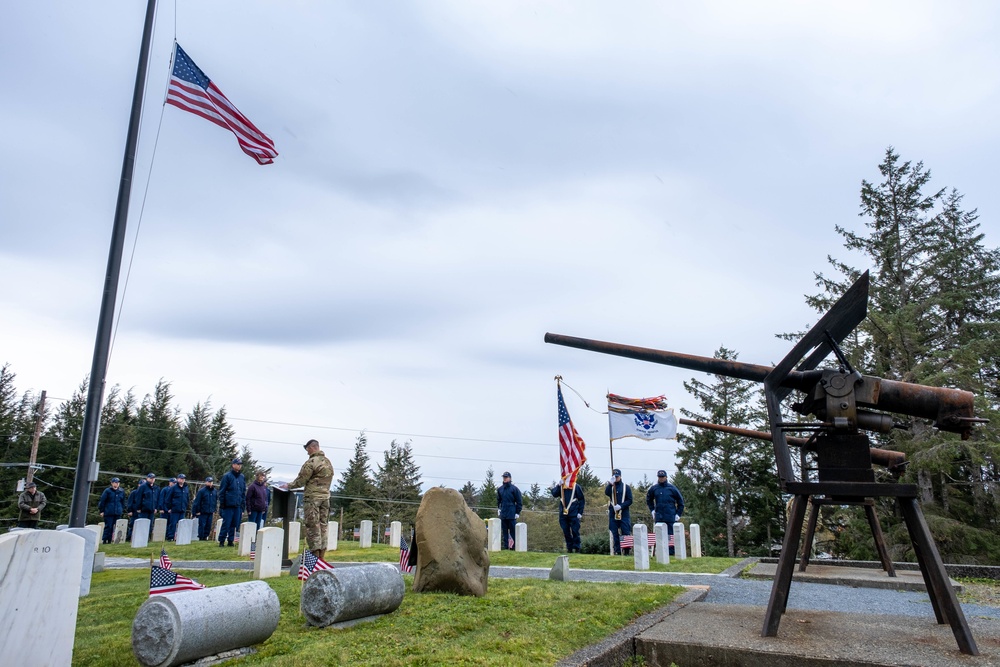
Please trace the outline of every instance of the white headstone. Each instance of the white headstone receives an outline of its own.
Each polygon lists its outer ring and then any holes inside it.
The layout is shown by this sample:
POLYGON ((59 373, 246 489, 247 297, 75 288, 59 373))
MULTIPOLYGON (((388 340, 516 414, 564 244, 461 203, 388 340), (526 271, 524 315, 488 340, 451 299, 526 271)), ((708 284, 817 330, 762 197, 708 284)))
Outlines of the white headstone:
POLYGON ((68 532, 77 535, 85 540, 84 552, 81 563, 81 577, 78 588, 79 592, 79 597, 84 597, 89 594, 93 570, 94 556, 97 551, 99 539, 89 527, 82 528, 68 528, 61 532, 68 532))
POLYGON ((390 525, 390 533, 389 544, 391 547, 398 548, 400 547, 401 526, 401 522, 397 521, 393 521, 390 525))
POLYGON ((334 551, 338 549, 339 523, 336 521, 328 521, 327 550, 334 551))
POLYGON ((93 531, 97 539, 97 543, 100 544, 102 541, 104 525, 94 524, 87 524, 85 527, 93 531))
POLYGON ((128 518, 116 520, 114 528, 113 538, 112 541, 116 544, 124 543, 126 541, 126 537, 128 530, 128 518))
POLYGON ((635 546, 633 547, 634 565, 634 570, 649 570, 649 550, 644 546, 648 541, 648 531, 646 525, 638 522, 633 528, 633 537, 635 546))
POLYGON ((657 545, 656 550, 656 562, 662 564, 670 564, 670 559, 669 550, 668 546, 669 542, 669 531, 667 523, 656 523, 654 527, 654 533, 657 545))
POLYGON ((105 562, 106 554, 103 552, 98 552, 94 554, 94 558, 92 570, 93 573, 103 572, 105 568, 105 562))
POLYGON ((682 560, 686 559, 685 527, 682 522, 678 521, 673 524, 675 547, 675 556, 678 560, 682 560))
POLYGON ((213 533, 209 537, 213 540, 217 541, 219 539, 219 535, 221 531, 221 528, 223 521, 222 519, 217 519, 214 525, 213 533))
POLYGON ((501 520, 498 518, 490 518, 488 521, 488 528, 487 532, 488 540, 488 551, 494 552, 501 551, 501 520))
POLYGON ((59 524, 58 526, 57 524, 56 530, 63 530, 70 527, 69 526, 68 524, 59 524))
POLYGON ((133 526, 132 539, 131 544, 132 548, 146 548, 148 545, 150 519, 146 518, 139 518, 134 521, 133 526))
POLYGON ((301 548, 301 522, 296 521, 292 521, 288 523, 289 535, 289 546, 288 551, 289 555, 294 555, 299 553, 301 548))
POLYGON ((702 557, 700 526, 699 524, 691 524, 689 530, 691 545, 691 558, 698 558, 702 557))
POLYGON ((163 518, 156 518, 153 523, 153 530, 151 540, 154 543, 164 542, 166 533, 167 519, 163 518))
POLYGON ((256 535, 255 556, 253 568, 253 579, 262 579, 282 576, 282 550, 284 534, 283 529, 276 527, 268 527, 257 530, 256 535))
POLYGON ((239 528, 238 556, 249 556, 252 542, 255 540, 257 527, 255 522, 248 521, 241 524, 239 528))
POLYGON ((3 663, 13 665, 70 665, 72 661, 85 542, 81 537, 67 531, 34 530, 0 534, 0 634, 3 638, 3 663))
POLYGON ((182 519, 178 521, 175 531, 175 543, 178 545, 187 545, 191 544, 194 532, 195 520, 191 519, 182 519))
POLYGON ((527 524, 522 522, 515 524, 515 550, 518 552, 527 552, 527 524))
POLYGON ((372 520, 362 520, 360 530, 360 548, 370 548, 372 545, 372 520))

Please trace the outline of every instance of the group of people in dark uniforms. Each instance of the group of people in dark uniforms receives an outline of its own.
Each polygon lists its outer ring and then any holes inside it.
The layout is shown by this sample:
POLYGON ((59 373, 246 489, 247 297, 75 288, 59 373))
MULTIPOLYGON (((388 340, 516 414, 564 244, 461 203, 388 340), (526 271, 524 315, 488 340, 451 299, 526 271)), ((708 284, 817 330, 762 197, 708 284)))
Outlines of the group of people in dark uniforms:
MULTIPOLYGON (((622 480, 621 469, 614 469, 610 480, 605 485, 604 493, 608 498, 607 509, 612 542, 611 546, 615 554, 622 554, 621 536, 631 535, 632 525, 630 510, 633 503, 632 487, 622 480)), ((581 486, 576 484, 567 489, 558 483, 550 489, 551 496, 560 499, 559 520, 568 553, 579 553, 581 549, 580 527, 586 504, 585 494, 581 486)), ((684 513, 684 500, 679 490, 667 480, 666 470, 658 470, 657 481, 646 492, 646 504, 654 523, 666 523, 669 535, 673 536, 673 523, 684 513)), ((497 490, 498 514, 501 520, 501 549, 513 548, 514 529, 522 509, 522 495, 519 489, 512 484, 510 472, 504 472, 502 477, 503 483, 497 490)), ((669 546, 669 554, 674 555, 673 538, 669 546)))
POLYGON ((186 474, 182 473, 170 479, 166 486, 157 486, 155 473, 150 473, 127 495, 121 487, 121 479, 113 477, 110 484, 102 493, 98 505, 98 510, 105 523, 102 542, 109 545, 113 540, 115 523, 120 519, 128 518, 127 540, 131 540, 135 520, 141 518, 150 519, 150 536, 155 518, 167 519, 166 540, 174 540, 178 522, 189 515, 198 520, 198 540, 206 540, 211 535, 214 516, 218 513, 223 521, 218 538, 221 546, 233 546, 236 530, 245 508, 249 510, 251 519, 260 527, 264 525, 271 496, 264 472, 259 472, 249 491, 242 473, 242 460, 233 459, 230 470, 224 475, 217 489, 213 476, 207 476, 192 501, 190 488, 187 484, 186 474))

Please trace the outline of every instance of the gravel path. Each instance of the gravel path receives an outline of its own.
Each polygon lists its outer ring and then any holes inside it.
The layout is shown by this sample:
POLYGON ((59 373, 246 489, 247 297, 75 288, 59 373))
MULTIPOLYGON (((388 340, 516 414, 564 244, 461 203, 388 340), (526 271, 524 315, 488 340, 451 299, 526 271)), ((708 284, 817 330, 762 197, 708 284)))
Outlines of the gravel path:
MULTIPOLYGON (((848 612, 883 615, 934 616, 927 593, 797 582, 793 581, 790 589, 788 607, 794 609, 848 612)), ((715 575, 570 569, 570 579, 579 581, 648 583, 682 585, 705 585, 711 588, 705 602, 717 604, 751 605, 767 608, 772 582, 715 575)), ((544 568, 494 567, 490 567, 490 576, 502 578, 547 578, 549 570, 544 568)), ((1000 608, 966 603, 961 605, 966 616, 1000 619, 1000 608)))

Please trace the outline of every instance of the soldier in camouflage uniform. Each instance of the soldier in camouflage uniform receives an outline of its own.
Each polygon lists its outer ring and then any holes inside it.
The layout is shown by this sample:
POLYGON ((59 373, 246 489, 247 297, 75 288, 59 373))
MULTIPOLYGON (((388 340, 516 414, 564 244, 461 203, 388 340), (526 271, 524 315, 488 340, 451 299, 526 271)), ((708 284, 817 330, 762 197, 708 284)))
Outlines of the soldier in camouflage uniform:
POLYGON ((309 458, 303 465, 296 479, 289 484, 284 485, 285 489, 303 488, 304 516, 306 539, 309 550, 320 559, 324 557, 327 544, 327 534, 330 506, 330 489, 334 475, 333 465, 321 450, 317 440, 311 439, 304 446, 309 458))

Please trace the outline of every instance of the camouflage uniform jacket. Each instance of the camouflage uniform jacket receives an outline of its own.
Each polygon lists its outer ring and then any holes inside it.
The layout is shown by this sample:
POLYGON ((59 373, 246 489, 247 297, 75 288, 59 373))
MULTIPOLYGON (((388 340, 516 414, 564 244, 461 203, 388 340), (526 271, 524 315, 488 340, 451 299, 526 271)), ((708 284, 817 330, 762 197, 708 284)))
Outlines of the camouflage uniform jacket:
POLYGON ((334 470, 332 464, 322 451, 315 451, 305 462, 295 480, 288 485, 290 489, 304 487, 303 496, 306 499, 328 499, 334 476, 334 470))

